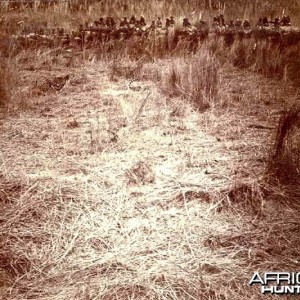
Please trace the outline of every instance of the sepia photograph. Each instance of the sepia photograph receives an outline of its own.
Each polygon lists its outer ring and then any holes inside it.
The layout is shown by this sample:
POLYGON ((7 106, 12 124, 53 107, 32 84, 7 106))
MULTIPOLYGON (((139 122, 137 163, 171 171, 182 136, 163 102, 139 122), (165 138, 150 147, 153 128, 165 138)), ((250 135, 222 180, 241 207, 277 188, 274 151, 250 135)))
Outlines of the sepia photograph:
POLYGON ((300 293, 300 0, 0 0, 0 300, 221 300, 298 299, 300 293))

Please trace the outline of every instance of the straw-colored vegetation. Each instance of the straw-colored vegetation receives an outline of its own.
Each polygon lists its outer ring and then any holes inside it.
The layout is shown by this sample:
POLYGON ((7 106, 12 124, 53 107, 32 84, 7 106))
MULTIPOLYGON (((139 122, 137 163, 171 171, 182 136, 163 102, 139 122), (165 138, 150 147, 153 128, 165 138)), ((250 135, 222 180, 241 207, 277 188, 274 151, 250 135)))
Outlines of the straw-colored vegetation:
POLYGON ((72 6, 61 5, 44 8, 3 8, 0 15, 1 46, 0 97, 0 299, 43 299, 47 300, 82 299, 197 299, 202 300, 278 299, 274 296, 261 296, 258 287, 247 285, 254 271, 298 271, 300 266, 298 258, 300 249, 298 239, 300 227, 299 212, 300 149, 299 140, 299 42, 284 48, 276 47, 270 48, 267 42, 255 43, 253 39, 236 41, 229 47, 223 39, 206 40, 196 50, 183 43, 170 53, 162 44, 149 41, 142 45, 138 41, 110 44, 68 52, 59 46, 27 48, 11 42, 10 34, 16 34, 27 26, 33 30, 42 26, 76 29, 80 23, 105 15, 119 16, 143 13, 148 20, 155 15, 196 18, 200 14, 207 19, 220 12, 231 17, 247 17, 253 21, 266 12, 271 16, 282 13, 283 8, 299 25, 299 1, 166 1, 120 1, 72 2, 72 6))

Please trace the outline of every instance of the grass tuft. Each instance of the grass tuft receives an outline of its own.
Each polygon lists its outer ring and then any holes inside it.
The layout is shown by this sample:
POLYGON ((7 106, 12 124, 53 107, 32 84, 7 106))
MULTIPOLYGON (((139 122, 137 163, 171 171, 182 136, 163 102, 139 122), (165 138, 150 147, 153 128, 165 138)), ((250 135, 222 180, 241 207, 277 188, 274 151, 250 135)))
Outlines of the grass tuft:
POLYGON ((0 108, 6 108, 14 102, 16 94, 17 88, 17 83, 18 77, 17 70, 13 63, 9 60, 5 61, 0 62, 0 108))
POLYGON ((275 141, 274 150, 269 163, 268 172, 273 178, 278 180, 281 184, 291 184, 300 182, 300 106, 293 106, 293 107, 283 113, 283 114, 279 121, 276 137, 275 141))
POLYGON ((168 71, 164 74, 162 76, 161 86, 163 91, 172 96, 180 96, 194 104, 198 110, 203 111, 217 102, 219 76, 218 78, 218 63, 214 56, 208 51, 202 51, 189 58, 184 59, 182 58, 174 59, 168 71))

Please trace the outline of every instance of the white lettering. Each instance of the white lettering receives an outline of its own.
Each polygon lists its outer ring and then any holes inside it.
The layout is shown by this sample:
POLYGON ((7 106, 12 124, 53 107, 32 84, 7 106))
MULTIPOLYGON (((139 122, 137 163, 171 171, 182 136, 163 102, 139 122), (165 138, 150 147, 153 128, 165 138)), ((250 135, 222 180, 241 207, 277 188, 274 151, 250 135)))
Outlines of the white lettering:
POLYGON ((259 283, 263 285, 265 284, 261 277, 260 276, 258 272, 255 272, 250 281, 249 283, 250 287, 251 285, 259 283))
POLYGON ((288 293, 294 294, 295 292, 295 286, 285 286, 285 291, 286 295, 288 293))
POLYGON ((294 286, 294 290, 293 293, 296 294, 300 294, 300 286, 294 286), (295 291, 296 289, 296 293, 295 291))
POLYGON ((266 286, 269 282, 271 282, 276 281, 274 282, 278 283, 278 272, 266 272, 264 275, 264 281, 266 286))
POLYGON ((262 286, 261 289, 261 293, 264 294, 268 293, 272 294, 276 294, 280 295, 285 294, 300 294, 300 286, 262 286))
POLYGON ((259 272, 255 272, 250 280, 249 285, 251 286, 255 284, 261 284, 261 293, 264 294, 268 293, 281 295, 282 294, 300 294, 300 272, 265 272, 262 277, 259 272))
POLYGON ((276 283, 279 284, 283 282, 285 282, 290 285, 292 280, 291 279, 291 274, 286 272, 279 272, 278 275, 276 283))
POLYGON ((285 292, 285 290, 286 286, 273 286, 273 293, 278 294, 284 294, 285 292))
POLYGON ((262 286, 261 289, 261 293, 264 294, 269 293, 273 294, 274 292, 274 286, 269 287, 265 286, 262 286))

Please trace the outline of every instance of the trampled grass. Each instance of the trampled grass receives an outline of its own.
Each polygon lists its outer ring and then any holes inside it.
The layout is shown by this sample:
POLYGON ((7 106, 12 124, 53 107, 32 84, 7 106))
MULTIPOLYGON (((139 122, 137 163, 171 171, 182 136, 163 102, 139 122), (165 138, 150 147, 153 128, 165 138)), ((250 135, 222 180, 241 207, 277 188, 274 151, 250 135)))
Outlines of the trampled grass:
MULTIPOLYGON (((138 41, 116 44, 112 51, 109 45, 69 52, 61 47, 28 49, 18 47, 13 54, 7 44, 1 47, 6 67, 1 69, 0 82, 1 107, 0 132, 0 295, 3 299, 124 299, 276 299, 271 295, 261 296, 258 286, 248 286, 253 272, 280 271, 298 272, 299 188, 296 180, 282 181, 280 163, 292 163, 294 174, 299 174, 294 156, 274 157, 274 141, 280 142, 279 134, 288 126, 292 135, 282 135, 281 153, 290 154, 291 147, 299 147, 296 116, 289 122, 292 111, 285 113, 299 101, 299 87, 296 81, 298 44, 281 49, 266 43, 256 44, 254 40, 235 41, 230 48, 221 40, 206 40, 193 54, 183 44, 171 53, 150 42, 138 47, 138 41)), ((82 21, 91 20, 100 14, 120 15, 143 14, 149 18, 159 11, 165 16, 181 16, 197 2, 189 1, 183 5, 161 1, 144 3, 126 2, 118 1, 123 8, 118 10, 105 2, 92 5, 90 10, 70 12, 62 7, 51 8, 47 11, 15 10, 3 17, 11 33, 20 30, 17 23, 26 17, 36 26, 44 21, 49 25, 73 29, 82 21)), ((251 7, 257 15, 261 1, 254 4, 218 5, 229 16, 241 11, 247 15, 251 7)), ((282 3, 266 2, 259 12, 271 8, 278 9, 282 3)), ((212 9, 219 3, 209 1, 212 11, 202 11, 207 17, 218 11, 212 9)), ((291 12, 297 9, 296 2, 285 8, 291 12)))

